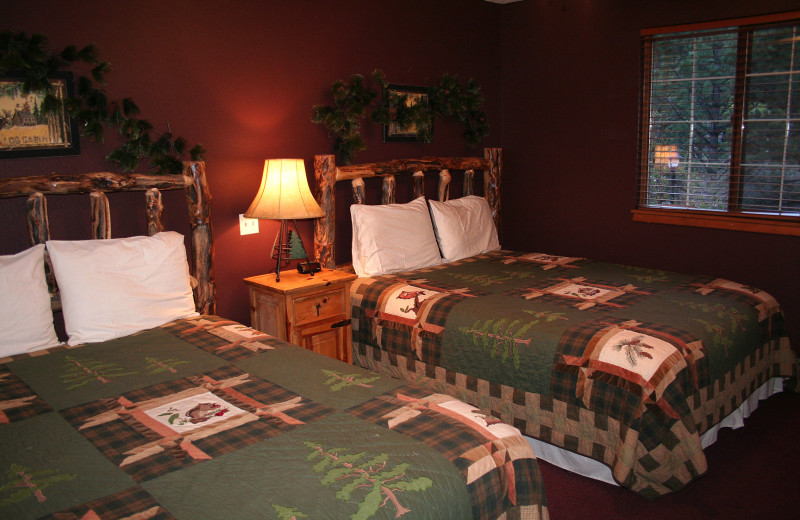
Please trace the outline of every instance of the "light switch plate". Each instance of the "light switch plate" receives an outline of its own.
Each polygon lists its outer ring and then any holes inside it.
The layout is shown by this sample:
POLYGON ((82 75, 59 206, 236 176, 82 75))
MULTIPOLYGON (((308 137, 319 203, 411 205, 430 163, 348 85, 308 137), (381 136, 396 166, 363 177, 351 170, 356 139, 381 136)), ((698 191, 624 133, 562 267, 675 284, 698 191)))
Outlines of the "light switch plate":
POLYGON ((240 231, 240 235, 244 235, 253 234, 259 233, 258 219, 250 218, 245 217, 243 214, 239 214, 240 231))

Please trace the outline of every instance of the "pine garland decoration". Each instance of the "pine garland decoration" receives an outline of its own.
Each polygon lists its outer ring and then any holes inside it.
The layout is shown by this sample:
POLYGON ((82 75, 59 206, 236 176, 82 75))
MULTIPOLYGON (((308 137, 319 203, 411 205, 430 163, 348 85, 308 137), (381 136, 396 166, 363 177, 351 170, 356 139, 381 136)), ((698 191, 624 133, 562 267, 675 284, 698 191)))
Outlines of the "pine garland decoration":
MULTIPOLYGON (((105 75, 112 70, 110 63, 99 59, 96 47, 92 43, 80 49, 71 44, 58 53, 46 49, 46 37, 38 33, 28 37, 25 33, 7 30, 0 32, 0 76, 22 77, 22 95, 32 92, 45 92, 45 97, 40 109, 43 114, 57 112, 64 108, 70 116, 80 124, 82 136, 98 143, 104 143, 105 127, 116 128, 126 141, 105 157, 125 172, 134 171, 142 160, 147 160, 153 172, 159 174, 180 174, 183 168, 182 161, 188 145, 184 138, 172 135, 168 122, 166 131, 157 136, 153 131, 153 125, 146 120, 137 118, 141 111, 132 99, 110 100, 105 90, 105 75), (76 96, 60 100, 53 93, 53 87, 48 78, 58 71, 67 67, 88 69, 87 73, 78 75, 74 82, 76 96)), ((202 160, 206 150, 198 143, 187 152, 192 160, 202 160)))
POLYGON ((468 145, 472 146, 477 144, 488 135, 489 127, 486 116, 482 109, 484 100, 481 94, 481 87, 471 78, 463 89, 456 76, 445 73, 439 84, 431 89, 431 104, 433 112, 438 116, 444 116, 453 118, 461 122, 465 127, 463 135, 468 145))
POLYGON ((366 145, 360 134, 360 125, 368 107, 377 95, 376 91, 365 85, 363 76, 359 74, 353 74, 348 82, 340 80, 335 81, 330 89, 333 99, 333 106, 325 105, 315 105, 312 110, 312 122, 322 124, 328 128, 329 135, 335 138, 334 147, 335 153, 339 155, 344 164, 350 164, 353 156, 357 151, 366 149, 366 145))
POLYGON ((312 122, 324 125, 328 130, 329 136, 334 138, 334 152, 343 164, 350 164, 356 152, 366 149, 366 144, 360 135, 361 121, 368 112, 372 123, 384 125, 394 123, 401 127, 416 126, 417 138, 423 142, 431 142, 433 138, 432 132, 434 117, 444 117, 454 119, 466 126, 463 135, 469 147, 476 145, 489 134, 489 125, 482 107, 484 102, 479 85, 472 78, 462 88, 457 76, 445 73, 438 84, 429 89, 430 106, 421 102, 407 107, 408 93, 393 93, 386 95, 369 111, 377 94, 376 87, 385 92, 389 83, 381 70, 376 70, 371 74, 375 87, 366 84, 363 75, 353 74, 349 81, 336 80, 331 88, 333 105, 315 105, 312 109, 312 122))

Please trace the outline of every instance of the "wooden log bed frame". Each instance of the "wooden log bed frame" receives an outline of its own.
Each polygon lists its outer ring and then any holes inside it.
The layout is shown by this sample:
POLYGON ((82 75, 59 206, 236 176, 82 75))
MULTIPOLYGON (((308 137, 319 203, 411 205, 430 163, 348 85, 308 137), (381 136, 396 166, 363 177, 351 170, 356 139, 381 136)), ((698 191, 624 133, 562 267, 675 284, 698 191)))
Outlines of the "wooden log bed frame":
POLYGON ((336 268, 335 221, 335 184, 340 181, 351 180, 354 203, 365 204, 365 178, 382 178, 382 204, 396 203, 396 175, 411 175, 413 183, 413 199, 423 195, 425 173, 438 172, 439 177, 437 194, 439 202, 449 200, 450 194, 451 171, 464 171, 463 196, 473 195, 475 171, 483 171, 483 195, 488 201, 496 227, 499 231, 501 202, 500 195, 502 172, 502 148, 484 148, 484 157, 430 157, 421 159, 401 160, 337 166, 334 155, 316 155, 314 165, 316 188, 316 198, 325 214, 316 221, 314 233, 314 250, 317 260, 328 268, 336 268))
MULTIPOLYGON (((90 225, 93 239, 111 239, 111 228, 109 204, 106 193, 126 191, 144 191, 147 231, 150 236, 164 230, 162 218, 163 208, 161 191, 181 189, 185 190, 191 226, 191 237, 190 272, 193 277, 193 288, 196 310, 202 314, 215 314, 216 285, 214 280, 212 227, 210 219, 211 197, 207 182, 204 161, 185 162, 182 174, 160 175, 137 173, 124 174, 104 172, 69 175, 51 174, 35 176, 0 178, 0 198, 11 198, 27 196, 28 227, 31 245, 43 244, 51 238, 46 196, 54 195, 88 194, 91 207, 90 225)), ((45 257, 45 267, 54 310, 60 309, 60 299, 49 258, 45 257)))

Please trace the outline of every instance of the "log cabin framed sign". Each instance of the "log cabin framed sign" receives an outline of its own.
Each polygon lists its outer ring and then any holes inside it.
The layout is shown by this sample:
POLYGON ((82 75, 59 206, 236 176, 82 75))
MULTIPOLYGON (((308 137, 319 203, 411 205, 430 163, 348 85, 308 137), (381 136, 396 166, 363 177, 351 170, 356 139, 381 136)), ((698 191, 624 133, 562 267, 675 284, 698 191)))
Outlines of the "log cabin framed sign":
POLYGON ((432 142, 433 132, 433 120, 430 108, 430 93, 427 87, 410 86, 406 85, 388 84, 384 90, 384 103, 388 104, 390 122, 383 125, 383 142, 432 142))
MULTIPOLYGON (((21 77, 0 77, 0 158, 76 155, 80 154, 79 133, 77 123, 71 119, 63 105, 53 110, 42 110, 43 104, 47 104, 45 91, 32 91, 24 94, 24 83, 21 77)), ((47 77, 53 87, 51 94, 57 99, 62 101, 73 96, 72 72, 59 72, 47 77)))

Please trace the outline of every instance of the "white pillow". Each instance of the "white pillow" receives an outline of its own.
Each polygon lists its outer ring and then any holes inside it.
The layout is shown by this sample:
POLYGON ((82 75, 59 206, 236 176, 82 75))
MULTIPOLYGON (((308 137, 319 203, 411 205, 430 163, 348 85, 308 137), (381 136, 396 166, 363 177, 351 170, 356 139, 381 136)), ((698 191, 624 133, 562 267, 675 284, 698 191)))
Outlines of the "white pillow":
POLYGON ((373 276, 422 268, 440 264, 441 260, 426 203, 424 197, 420 197, 406 204, 371 205, 355 204, 350 205, 353 231, 352 250, 352 259, 355 272, 360 276, 373 276))
POLYGON ((485 198, 473 195, 444 202, 429 200, 437 239, 445 262, 449 262, 489 251, 500 249, 497 233, 488 203, 485 198))
POLYGON ((35 351, 60 344, 54 331, 50 297, 46 281, 44 267, 44 244, 39 244, 17 254, 8 256, 0 256, 0 323, 2 327, 0 334, 0 357, 35 351))
POLYGON ((57 282, 60 289, 65 325, 70 345, 104 341, 158 326, 176 319, 196 315, 192 294, 183 236, 175 232, 163 232, 150 237, 143 236, 117 239, 74 241, 47 241, 47 248, 51 257, 57 282))

